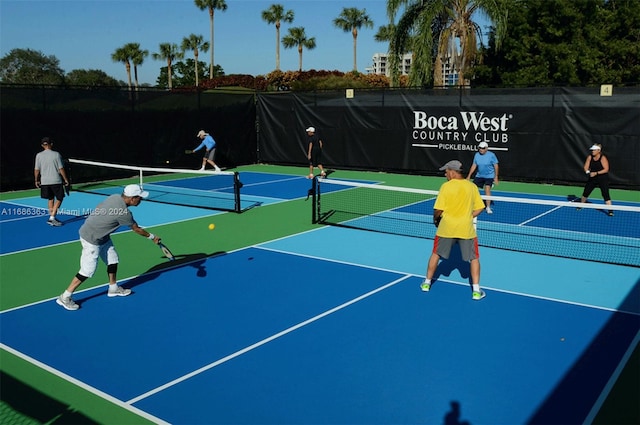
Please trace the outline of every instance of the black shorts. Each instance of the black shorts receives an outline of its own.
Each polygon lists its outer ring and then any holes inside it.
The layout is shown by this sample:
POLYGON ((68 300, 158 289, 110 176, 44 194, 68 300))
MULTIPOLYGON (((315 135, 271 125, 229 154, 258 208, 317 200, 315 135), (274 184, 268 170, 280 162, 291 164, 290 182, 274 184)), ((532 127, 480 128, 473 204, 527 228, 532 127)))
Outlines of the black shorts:
POLYGON ((475 176, 474 181, 475 185, 481 189, 482 189, 486 186, 493 186, 494 182, 494 178, 476 177, 475 176))
POLYGON ((317 166, 321 164, 322 164, 322 150, 318 150, 314 149, 311 153, 311 158, 309 161, 309 165, 312 166, 317 166))
POLYGON ((41 188, 41 198, 51 200, 55 199, 62 200, 65 196, 64 188, 63 184, 55 184, 53 185, 41 185, 40 190, 41 188))

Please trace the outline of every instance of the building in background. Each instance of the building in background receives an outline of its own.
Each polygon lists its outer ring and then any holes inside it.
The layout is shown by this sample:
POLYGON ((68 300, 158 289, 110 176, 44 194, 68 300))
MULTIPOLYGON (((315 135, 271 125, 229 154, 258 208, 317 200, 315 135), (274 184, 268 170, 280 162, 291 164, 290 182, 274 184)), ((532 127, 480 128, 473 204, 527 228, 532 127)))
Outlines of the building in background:
MULTIPOLYGON (((389 67, 389 55, 386 53, 375 53, 372 58, 373 62, 372 66, 366 68, 365 71, 370 74, 383 75, 390 77, 391 71, 389 67)), ((442 68, 443 82, 444 86, 452 86, 457 85, 458 79, 458 73, 454 66, 451 54, 449 54, 443 62, 442 68)), ((401 75, 408 75, 410 71, 412 63, 412 53, 408 53, 403 55, 399 66, 401 75)))
MULTIPOLYGON (((391 72, 389 65, 389 55, 386 53, 375 53, 373 56, 373 63, 371 67, 366 68, 367 73, 379 75, 384 75, 390 78, 391 72)), ((412 57, 412 53, 408 53, 403 55, 400 63, 400 75, 408 75, 411 67, 412 57)))

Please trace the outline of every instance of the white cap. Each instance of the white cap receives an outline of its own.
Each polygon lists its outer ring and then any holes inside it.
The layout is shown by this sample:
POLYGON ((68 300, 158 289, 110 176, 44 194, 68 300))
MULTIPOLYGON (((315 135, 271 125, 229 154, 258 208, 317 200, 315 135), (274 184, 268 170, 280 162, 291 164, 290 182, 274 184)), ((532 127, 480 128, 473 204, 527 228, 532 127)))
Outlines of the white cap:
POLYGON ((136 184, 132 184, 125 186, 125 187, 123 192, 124 196, 130 197, 134 197, 138 196, 142 198, 145 198, 149 196, 149 192, 143 190, 141 186, 136 184))
POLYGON ((204 130, 200 130, 197 135, 197 137, 201 137, 206 135, 207 134, 204 130))
POLYGON ((600 146, 596 144, 595 144, 591 146, 590 149, 591 150, 601 150, 601 146, 600 146))
POLYGON ((304 131, 309 132, 315 132, 315 128, 313 127, 309 127, 304 131))
POLYGON ((482 142, 477 146, 480 148, 488 148, 488 143, 483 141, 484 142, 482 142))

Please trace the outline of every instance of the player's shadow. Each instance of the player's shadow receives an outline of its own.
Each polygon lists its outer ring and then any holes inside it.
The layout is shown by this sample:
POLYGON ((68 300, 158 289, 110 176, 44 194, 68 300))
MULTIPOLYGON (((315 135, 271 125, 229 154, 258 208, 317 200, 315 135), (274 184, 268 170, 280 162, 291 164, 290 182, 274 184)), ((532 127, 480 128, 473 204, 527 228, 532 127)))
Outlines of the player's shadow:
POLYGON ((73 407, 43 393, 29 385, 4 372, 0 372, 0 377, 2 401, 5 405, 2 411, 3 419, 2 423, 36 423, 59 424, 84 424, 88 425, 99 424, 73 407))
POLYGON ((460 403, 457 401, 450 401, 450 410, 445 414, 444 421, 444 425, 471 425, 470 421, 461 421, 461 412, 460 403))
POLYGON ((193 267, 196 271, 196 276, 199 278, 203 278, 207 276, 207 272, 205 262, 210 258, 227 254, 223 251, 220 251, 209 254, 203 253, 199 253, 184 255, 174 255, 175 260, 171 261, 164 261, 154 266, 141 275, 131 279, 128 283, 123 285, 125 287, 133 290, 133 288, 153 280, 161 273, 168 269, 173 269, 183 267, 193 267))
POLYGON ((88 214, 84 214, 86 215, 79 215, 70 217, 72 218, 65 219, 61 221, 63 225, 65 225, 70 224, 74 222, 81 221, 85 220, 88 216, 88 214))
POLYGON ((457 270, 462 278, 468 280, 471 285, 470 276, 470 263, 465 261, 462 259, 459 246, 457 244, 452 247, 450 255, 448 259, 441 258, 440 262, 433 277, 435 281, 441 276, 450 277, 453 271, 457 270))
MULTIPOLYGON (((208 258, 226 255, 226 251, 219 251, 210 254, 202 253, 197 253, 185 255, 174 255, 175 260, 169 261, 163 255, 161 262, 147 270, 147 271, 131 279, 122 285, 125 288, 131 289, 134 294, 135 292, 134 288, 152 281, 165 271, 182 267, 190 267, 195 269, 195 275, 199 278, 204 278, 208 275, 205 264, 208 258)), ((79 298, 75 300, 80 306, 91 299, 105 296, 108 289, 103 290, 83 298, 79 298)))

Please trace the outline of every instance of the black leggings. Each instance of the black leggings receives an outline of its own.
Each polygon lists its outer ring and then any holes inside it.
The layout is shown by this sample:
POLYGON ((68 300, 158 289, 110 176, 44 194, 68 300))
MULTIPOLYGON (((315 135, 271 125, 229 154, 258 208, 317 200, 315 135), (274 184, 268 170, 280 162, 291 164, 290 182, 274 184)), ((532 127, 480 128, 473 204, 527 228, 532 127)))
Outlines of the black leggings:
POLYGON ((609 182, 608 177, 605 173, 604 175, 599 175, 588 180, 584 188, 582 196, 587 199, 589 196, 596 187, 599 187, 604 201, 609 201, 611 200, 609 192, 609 182))

